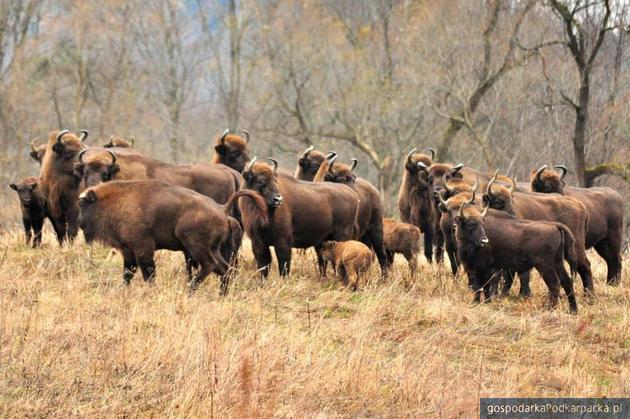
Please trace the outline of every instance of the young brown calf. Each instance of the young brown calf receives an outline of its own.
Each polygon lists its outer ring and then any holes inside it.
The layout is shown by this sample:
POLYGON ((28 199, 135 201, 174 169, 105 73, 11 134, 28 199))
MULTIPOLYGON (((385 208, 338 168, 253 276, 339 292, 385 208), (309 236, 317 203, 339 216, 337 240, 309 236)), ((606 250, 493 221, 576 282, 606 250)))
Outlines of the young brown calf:
POLYGON ((10 183, 10 188, 17 192, 20 201, 20 205, 22 213, 22 219, 25 232, 27 245, 31 245, 31 239, 34 232, 34 236, 32 246, 36 247, 41 245, 43 224, 46 216, 46 205, 45 200, 39 189, 36 189, 38 184, 39 179, 35 177, 27 177, 16 183, 10 183))
POLYGON ((398 253, 402 254, 408 262, 411 273, 415 274, 417 267, 417 258, 420 251, 420 231, 418 227, 389 218, 383 218, 384 243, 389 267, 393 263, 394 255, 398 253))
POLYGON ((332 241, 324 242, 321 253, 321 255, 325 260, 330 261, 341 276, 344 284, 349 286, 352 291, 355 291, 358 287, 359 280, 362 274, 368 271, 371 265, 373 256, 371 250, 364 244, 358 241, 351 240, 342 242, 332 241))

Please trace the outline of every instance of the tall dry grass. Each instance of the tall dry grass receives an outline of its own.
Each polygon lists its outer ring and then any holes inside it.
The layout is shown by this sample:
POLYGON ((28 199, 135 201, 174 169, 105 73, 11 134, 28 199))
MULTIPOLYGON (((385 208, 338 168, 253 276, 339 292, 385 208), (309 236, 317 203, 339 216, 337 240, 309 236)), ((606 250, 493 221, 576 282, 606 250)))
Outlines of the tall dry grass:
POLYGON ((613 288, 604 285, 605 265, 592 253, 598 298, 592 305, 585 302, 579 282, 579 316, 569 316, 565 301, 557 311, 546 310, 546 290, 536 273, 533 277, 533 298, 525 302, 513 297, 474 307, 462 276, 454 281, 447 269, 422 264, 416 278, 409 278, 405 261, 397 260, 391 277, 383 283, 373 279, 358 292, 352 294, 333 281, 317 279, 314 254, 296 255, 291 279, 280 279, 275 272, 265 284, 257 278, 249 248, 244 249, 240 271, 226 298, 219 298, 217 278, 209 278, 192 298, 186 291, 182 256, 162 251, 157 257, 158 275, 154 286, 145 285, 138 275, 129 287, 122 286, 120 259, 107 259, 108 249, 78 243, 68 248, 58 249, 49 233, 45 238, 46 248, 37 251, 23 246, 21 233, 13 231, 0 236, 0 416, 80 416, 309 417, 381 416, 412 417, 476 417, 479 396, 630 396, 630 302, 628 258, 624 262, 622 286, 613 288))

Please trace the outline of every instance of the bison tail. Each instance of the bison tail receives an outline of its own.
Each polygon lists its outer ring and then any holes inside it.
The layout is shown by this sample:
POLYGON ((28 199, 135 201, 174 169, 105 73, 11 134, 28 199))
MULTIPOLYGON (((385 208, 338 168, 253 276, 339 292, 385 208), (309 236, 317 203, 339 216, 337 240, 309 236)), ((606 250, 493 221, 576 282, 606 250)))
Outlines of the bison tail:
POLYGON ((319 167, 318 171, 317 172, 314 177, 313 182, 323 182, 326 174, 330 166, 328 160, 324 160, 319 167))
POLYGON ((577 268, 577 253, 575 247, 575 239, 572 233, 566 226, 562 224, 558 224, 558 228, 560 232, 562 238, 564 258, 569 264, 571 272, 573 276, 577 268))
POLYGON ((234 193, 228 200, 224 206, 225 213, 229 215, 232 211, 234 206, 238 201, 239 198, 244 197, 248 197, 257 209, 259 214, 261 224, 267 225, 269 221, 269 216, 266 203, 263 197, 257 192, 250 190, 242 190, 234 193))

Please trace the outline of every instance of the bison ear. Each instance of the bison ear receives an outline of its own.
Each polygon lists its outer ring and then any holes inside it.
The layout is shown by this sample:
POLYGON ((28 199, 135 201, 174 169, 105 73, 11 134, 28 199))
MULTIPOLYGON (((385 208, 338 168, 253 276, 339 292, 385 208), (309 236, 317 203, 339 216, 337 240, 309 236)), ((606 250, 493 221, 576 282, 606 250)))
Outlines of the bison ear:
POLYGON ((52 149, 55 153, 60 154, 63 152, 63 148, 64 148, 62 144, 60 143, 55 143, 52 148, 52 149))
POLYGON ((8 186, 10 186, 10 188, 16 191, 17 191, 17 186, 13 183, 12 183, 8 186))
POLYGON ((308 161, 304 158, 300 158, 298 162, 299 166, 306 168, 308 165, 308 161))
POLYGON ((38 162, 40 161, 39 155, 37 151, 31 151, 30 154, 31 158, 38 162))
POLYGON ((215 150, 218 154, 225 155, 227 152, 227 146, 224 145, 224 144, 220 144, 215 146, 215 150))
POLYGON ((38 184, 39 183, 33 183, 31 186, 31 190, 35 190, 37 188, 38 184))

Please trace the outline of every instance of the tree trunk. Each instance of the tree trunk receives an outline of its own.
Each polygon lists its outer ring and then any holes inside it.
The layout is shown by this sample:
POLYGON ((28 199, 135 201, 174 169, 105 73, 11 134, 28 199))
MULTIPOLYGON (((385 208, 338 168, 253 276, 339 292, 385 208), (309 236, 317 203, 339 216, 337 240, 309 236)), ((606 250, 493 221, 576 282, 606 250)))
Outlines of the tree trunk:
POLYGON ((588 123, 590 94, 590 69, 586 68, 581 72, 579 93, 578 102, 576 110, 576 120, 573 141, 573 146, 575 162, 575 170, 580 186, 585 187, 592 187, 592 182, 586 175, 586 165, 585 148, 586 132, 588 123))

